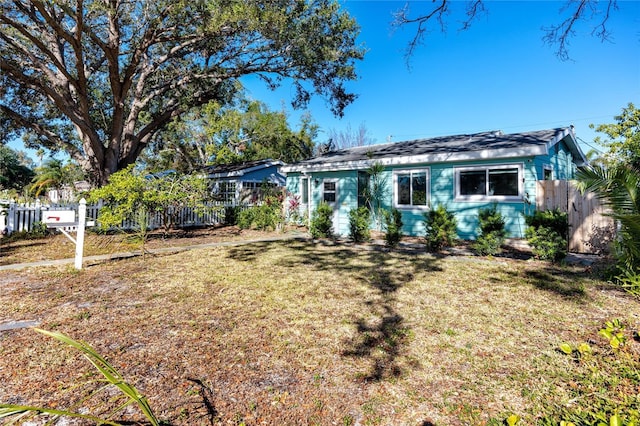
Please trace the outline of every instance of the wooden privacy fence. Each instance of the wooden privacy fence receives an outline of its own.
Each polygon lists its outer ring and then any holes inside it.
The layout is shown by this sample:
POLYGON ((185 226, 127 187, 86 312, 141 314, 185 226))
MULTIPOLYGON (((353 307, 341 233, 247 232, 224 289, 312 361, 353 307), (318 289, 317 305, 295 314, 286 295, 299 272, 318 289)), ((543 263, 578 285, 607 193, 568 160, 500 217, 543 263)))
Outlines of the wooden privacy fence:
POLYGON ((549 210, 557 208, 568 214, 569 230, 568 248, 570 252, 580 253, 601 254, 607 251, 610 244, 615 237, 616 228, 614 220, 606 215, 607 211, 600 200, 591 192, 582 193, 576 189, 575 182, 559 180, 537 181, 536 210, 549 210))
MULTIPOLYGON (((13 232, 28 231, 32 230, 35 224, 43 221, 43 213, 58 210, 78 210, 78 204, 42 205, 38 203, 28 204, 19 204, 0 200, 0 233, 9 234, 13 232)), ((175 211, 171 207, 169 213, 173 221, 173 225, 177 227, 184 227, 217 225, 225 222, 225 208, 232 205, 217 202, 207 203, 203 209, 195 209, 188 207, 182 207, 175 211)), ((149 215, 149 225, 150 229, 156 229, 163 225, 162 212, 154 212, 149 215)), ((100 205, 87 205, 87 221, 97 221, 100 205)), ((135 225, 132 221, 125 221, 122 225, 123 230, 133 229, 135 225)))

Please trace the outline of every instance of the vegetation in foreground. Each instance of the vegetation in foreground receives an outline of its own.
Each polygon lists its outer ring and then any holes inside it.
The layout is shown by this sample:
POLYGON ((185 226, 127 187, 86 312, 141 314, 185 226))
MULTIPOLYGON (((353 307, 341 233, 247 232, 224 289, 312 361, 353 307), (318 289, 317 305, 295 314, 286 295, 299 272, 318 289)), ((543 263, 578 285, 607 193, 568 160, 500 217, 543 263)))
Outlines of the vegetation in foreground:
MULTIPOLYGON (((5 308, 2 320, 36 319, 42 328, 60 332, 89 343, 145 396, 159 419, 175 425, 210 422, 225 424, 497 424, 520 417, 520 424, 550 424, 617 415, 627 425, 639 404, 632 391, 637 388, 639 347, 634 335, 640 325, 637 300, 579 270, 538 261, 486 260, 475 257, 445 257, 423 254, 361 250, 356 247, 290 242, 203 250, 115 262, 75 271, 55 268, 0 275, 0 302, 5 308), (616 318, 613 335, 622 333, 624 344, 616 349, 598 333, 616 318), (582 356, 583 343, 590 347, 590 354, 582 356)), ((45 338, 24 329, 0 332, 0 403, 65 407, 76 399, 69 388, 93 375, 78 357, 72 357, 45 338)), ((126 411, 123 421, 142 421, 140 412, 126 411)))

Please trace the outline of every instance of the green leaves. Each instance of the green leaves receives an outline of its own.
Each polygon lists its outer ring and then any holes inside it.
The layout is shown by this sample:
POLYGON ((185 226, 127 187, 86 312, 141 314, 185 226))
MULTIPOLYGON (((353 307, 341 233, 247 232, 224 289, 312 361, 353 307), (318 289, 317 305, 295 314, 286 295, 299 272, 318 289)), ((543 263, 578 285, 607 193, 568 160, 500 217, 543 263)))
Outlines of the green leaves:
MULTIPOLYGON (((155 416, 145 397, 132 385, 125 381, 121 374, 103 357, 87 344, 73 339, 61 333, 34 328, 34 331, 56 339, 63 343, 72 347, 82 353, 85 358, 99 371, 108 385, 116 387, 127 400, 105 419, 91 415, 74 412, 70 410, 58 410, 42 407, 0 404, 0 418, 16 416, 9 424, 15 423, 28 414, 48 414, 56 417, 71 417, 85 419, 97 424, 120 425, 110 419, 113 415, 130 405, 134 404, 138 406, 148 421, 153 426, 158 426, 159 422, 155 416)), ((85 399, 85 401, 98 392, 103 391, 107 388, 102 387, 85 399)))
POLYGON ((573 352, 573 348, 567 343, 562 343, 559 347, 560 350, 564 353, 568 355, 571 355, 573 352))
POLYGON ((600 335, 609 341, 610 346, 614 349, 618 349, 618 348, 626 343, 626 337, 624 334, 624 326, 619 319, 615 319, 606 322, 605 327, 599 330, 599 335, 600 335))
POLYGON ((10 17, 0 23, 0 60, 3 69, 0 102, 0 134, 7 136, 26 136, 31 145, 65 151, 80 163, 95 184, 106 184, 110 175, 134 163, 145 148, 160 137, 173 120, 212 101, 228 104, 239 88, 239 78, 258 75, 272 90, 289 78, 294 106, 305 107, 313 93, 326 99, 332 111, 339 117, 356 96, 348 91, 344 84, 357 78, 354 64, 364 57, 364 49, 357 44, 359 29, 356 23, 341 7, 338 1, 279 0, 263 2, 244 2, 224 0, 180 1, 168 0, 115 2, 111 7, 98 0, 87 0, 70 6, 68 1, 46 2, 46 8, 33 0, 0 2, 0 16, 10 17))

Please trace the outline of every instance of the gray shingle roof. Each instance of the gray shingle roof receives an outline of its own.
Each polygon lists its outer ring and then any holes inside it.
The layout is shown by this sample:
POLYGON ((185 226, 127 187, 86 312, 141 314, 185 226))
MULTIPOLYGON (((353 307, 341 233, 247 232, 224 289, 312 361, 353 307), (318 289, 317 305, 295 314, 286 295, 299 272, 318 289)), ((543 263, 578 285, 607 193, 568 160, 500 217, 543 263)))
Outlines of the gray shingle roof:
POLYGON ((484 154, 484 158, 501 158, 501 156, 517 156, 536 155, 545 151, 553 144, 564 138, 569 139, 568 144, 578 162, 584 160, 584 156, 577 145, 572 131, 568 128, 552 129, 510 134, 505 134, 499 131, 495 131, 421 139, 352 148, 332 151, 316 157, 285 167, 284 171, 295 171, 305 169, 319 169, 326 165, 351 164, 369 161, 384 160, 403 160, 407 163, 411 163, 413 158, 417 162, 442 161, 477 157, 484 154))

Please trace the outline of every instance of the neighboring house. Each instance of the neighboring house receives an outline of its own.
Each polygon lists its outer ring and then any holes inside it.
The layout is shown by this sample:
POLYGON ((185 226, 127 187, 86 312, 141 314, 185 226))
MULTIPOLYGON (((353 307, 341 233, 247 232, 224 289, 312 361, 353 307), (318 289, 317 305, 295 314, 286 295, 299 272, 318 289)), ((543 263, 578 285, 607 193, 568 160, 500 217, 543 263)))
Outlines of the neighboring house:
POLYGON ((525 228, 524 214, 531 214, 535 208, 536 180, 573 180, 577 168, 586 164, 587 160, 578 145, 572 127, 546 130, 507 134, 497 131, 423 139, 353 148, 329 152, 317 157, 281 168, 287 176, 287 191, 298 196, 304 214, 311 215, 321 201, 329 203, 334 209, 334 233, 345 236, 349 232, 348 214, 350 210, 366 204, 364 189, 371 185, 368 170, 375 162, 384 165, 382 179, 385 185, 383 208, 398 208, 402 213, 405 235, 424 235, 423 213, 433 206, 442 204, 455 213, 458 223, 458 237, 473 240, 478 234, 478 210, 496 204, 506 221, 506 228, 510 237, 523 237, 525 228))
POLYGON ((268 160, 259 160, 237 164, 209 166, 203 170, 206 175, 212 182, 211 186, 214 194, 218 200, 227 203, 238 204, 255 202, 259 197, 260 189, 264 184, 275 187, 284 187, 285 183, 285 177, 278 169, 285 164, 282 161, 266 159, 268 160))
POLYGON ((69 185, 64 185, 60 188, 55 189, 51 189, 47 191, 47 197, 50 202, 55 204, 58 203, 66 203, 71 202, 78 199, 79 195, 90 190, 92 186, 86 181, 77 181, 73 183, 73 186, 69 185))

